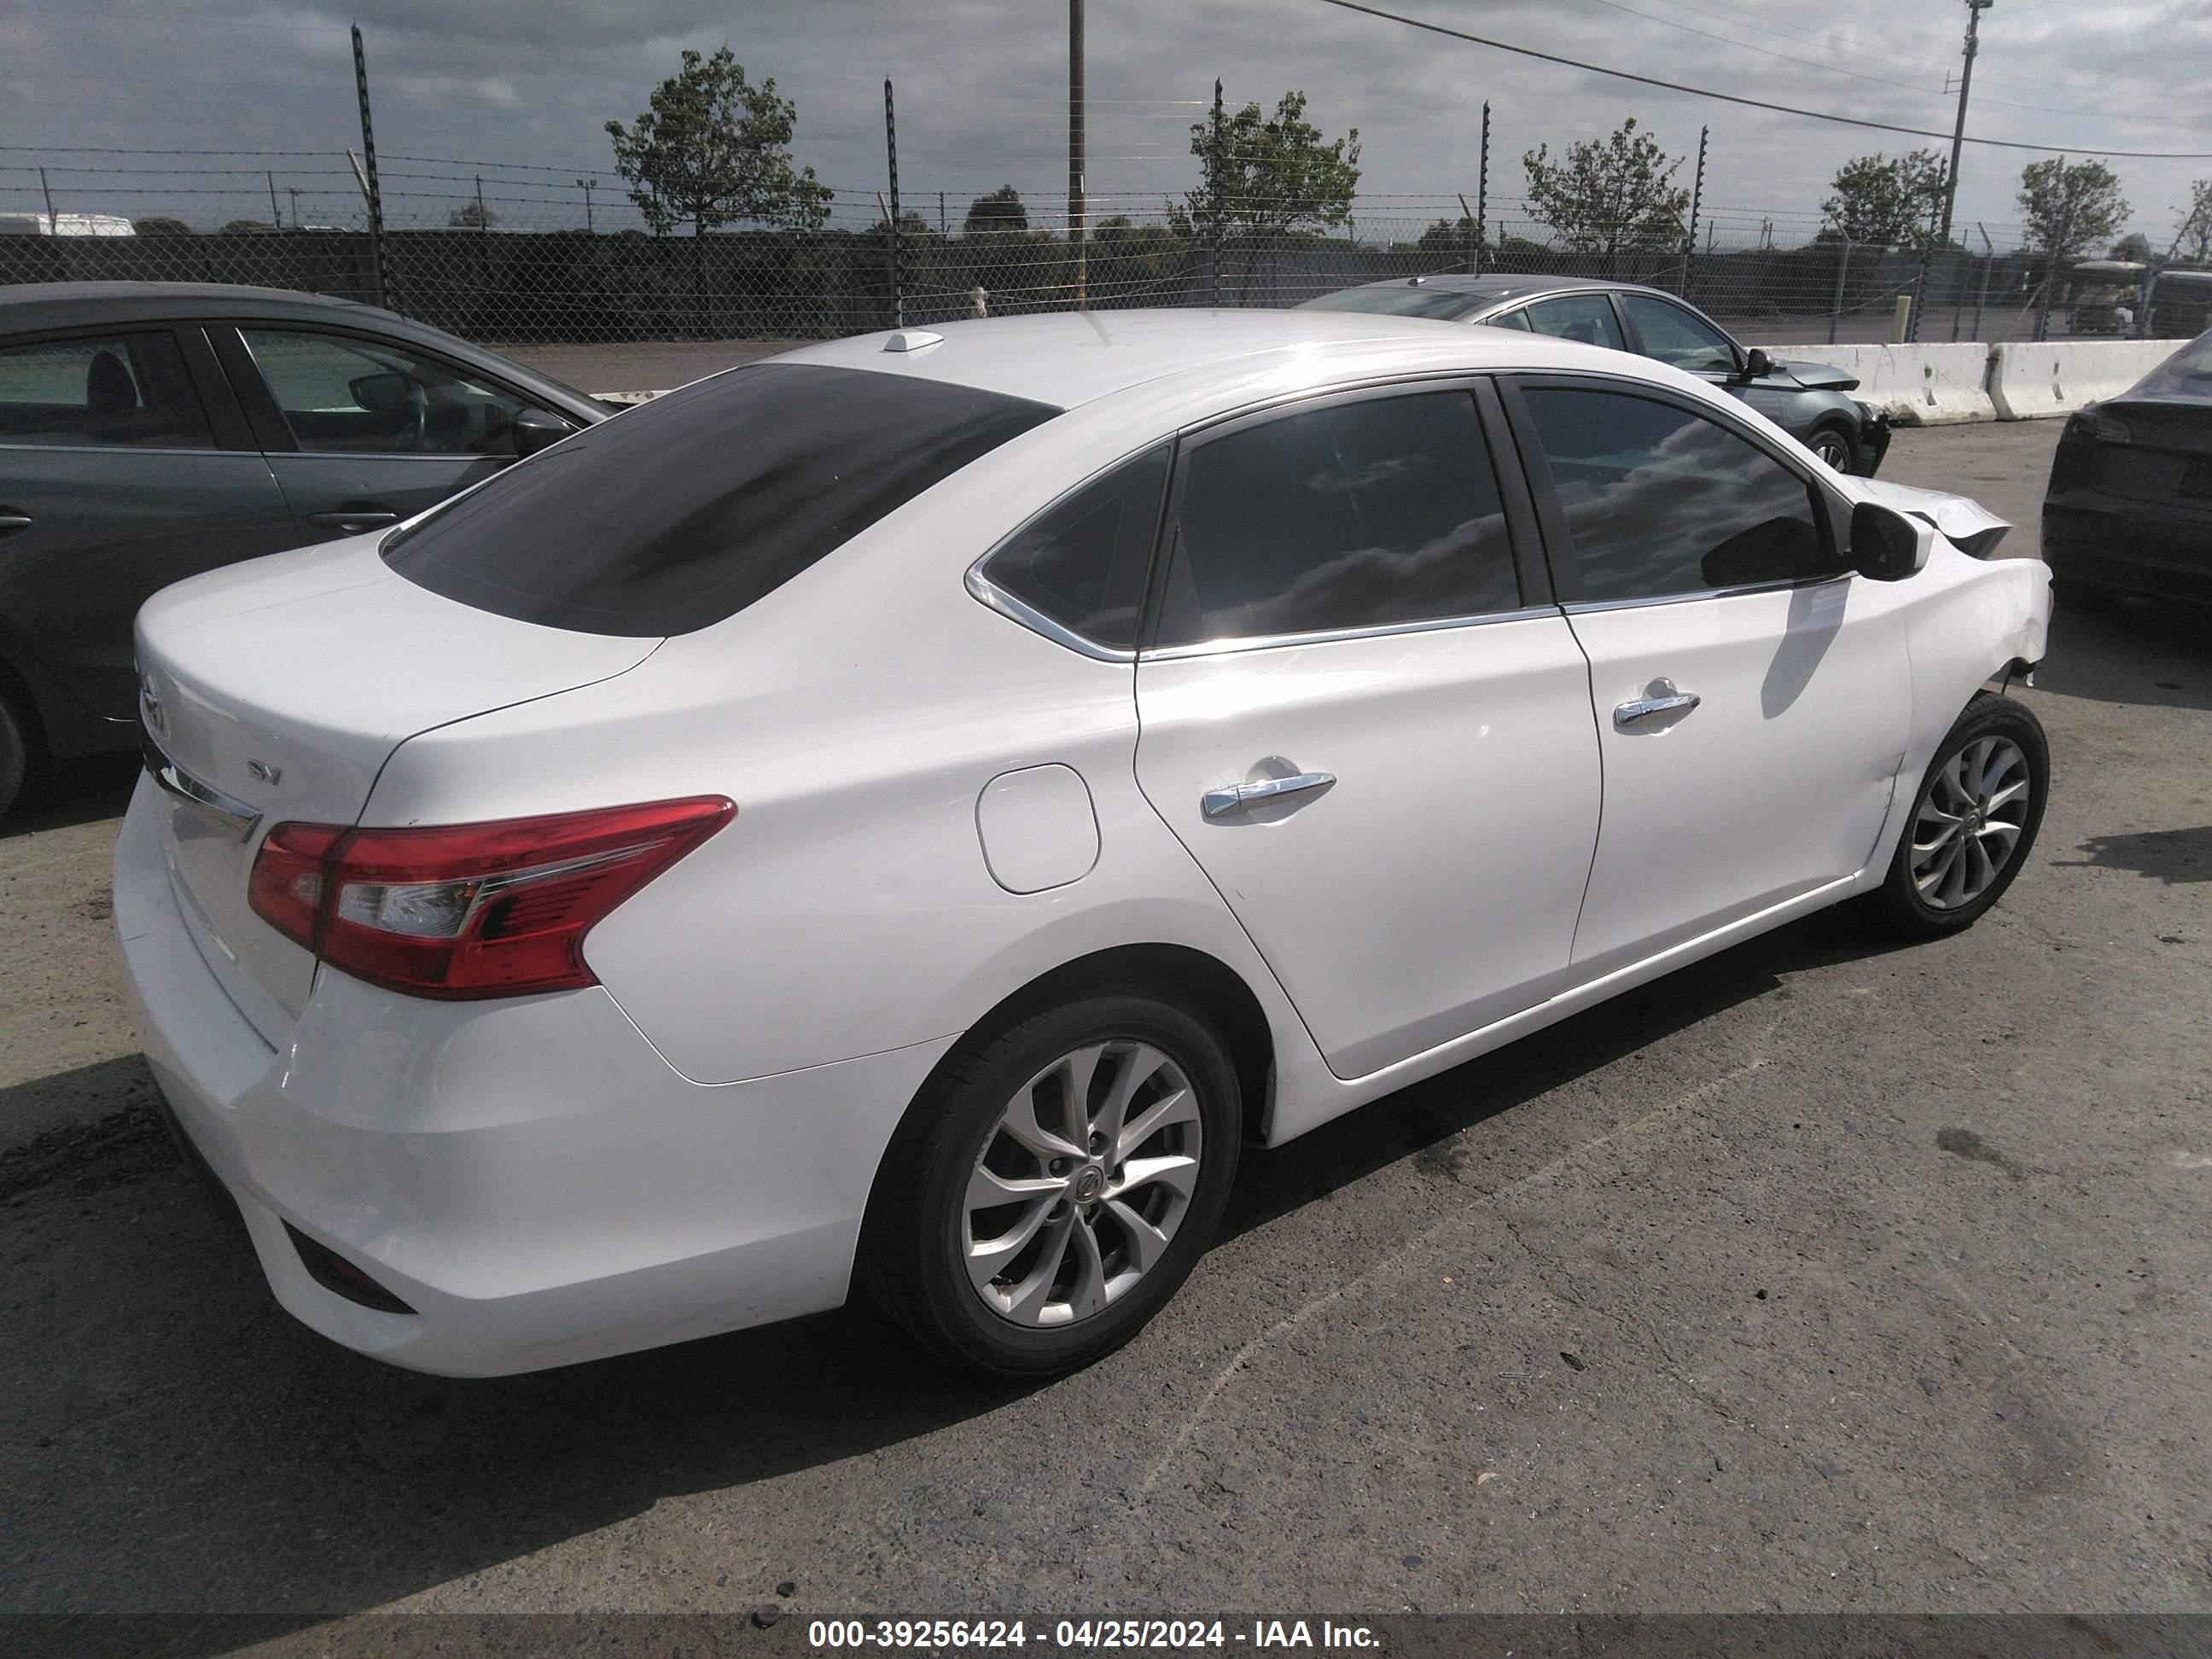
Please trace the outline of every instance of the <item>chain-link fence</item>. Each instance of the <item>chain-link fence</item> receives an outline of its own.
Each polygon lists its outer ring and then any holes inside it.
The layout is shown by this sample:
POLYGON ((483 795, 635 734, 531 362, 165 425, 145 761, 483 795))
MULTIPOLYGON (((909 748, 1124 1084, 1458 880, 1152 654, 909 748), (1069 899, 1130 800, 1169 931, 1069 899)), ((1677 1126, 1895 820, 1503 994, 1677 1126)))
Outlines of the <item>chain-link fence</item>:
MULTIPOLYGON (((1684 295, 1751 344, 1891 339, 1907 301, 1921 341, 2202 332, 2212 282, 2166 281, 2145 307, 2142 278, 2102 261, 2057 264, 2024 246, 2018 227, 1983 228, 1984 254, 1852 246, 1824 231, 1818 218, 1704 208, 1694 246, 1570 247, 1521 200, 1492 201, 1479 230, 1460 197, 1360 197, 1347 226, 1325 234, 1253 226, 1275 202, 1212 222, 1163 196, 1090 198, 1080 256, 1063 215, 1036 213, 969 228, 971 190, 906 190, 893 237, 887 204, 874 189, 842 190, 820 230, 721 229, 662 238, 637 228, 627 202, 593 179, 563 184, 463 173, 465 164, 402 156, 386 171, 386 230, 375 247, 349 170, 311 156, 282 167, 178 167, 150 194, 185 204, 189 216, 60 219, 64 228, 125 230, 121 234, 0 234, 0 283, 94 280, 200 281, 302 289, 378 303, 468 338, 505 344, 684 340, 805 340, 972 315, 1144 306, 1286 307, 1351 285, 1462 270, 1601 276, 1650 283, 1684 295)), ((0 168, 0 225, 42 229, 52 186, 32 163, 0 168)), ((99 168, 60 173, 72 209, 102 198, 99 168)))

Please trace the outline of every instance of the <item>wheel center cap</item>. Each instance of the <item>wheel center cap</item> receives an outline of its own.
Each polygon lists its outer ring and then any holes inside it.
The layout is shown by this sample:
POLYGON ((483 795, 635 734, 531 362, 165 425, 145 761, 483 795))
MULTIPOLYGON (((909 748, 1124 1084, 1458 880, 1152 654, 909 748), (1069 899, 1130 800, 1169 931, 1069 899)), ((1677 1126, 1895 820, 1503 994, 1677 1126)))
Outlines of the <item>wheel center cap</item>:
POLYGON ((1105 1184, 1105 1173, 1097 1164, 1087 1164, 1075 1176, 1070 1193, 1076 1202, 1086 1204, 1096 1201, 1102 1194, 1105 1184))

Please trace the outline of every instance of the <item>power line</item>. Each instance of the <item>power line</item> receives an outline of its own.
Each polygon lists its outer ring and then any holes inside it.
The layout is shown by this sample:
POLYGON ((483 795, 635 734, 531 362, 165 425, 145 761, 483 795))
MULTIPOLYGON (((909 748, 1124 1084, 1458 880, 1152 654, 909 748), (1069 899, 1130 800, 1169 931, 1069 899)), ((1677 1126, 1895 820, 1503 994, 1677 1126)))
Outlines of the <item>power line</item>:
MULTIPOLYGON (((1948 132, 1800 108, 1641 75, 1492 39, 1346 0, 1319 0, 1321 3, 1514 54, 1641 84, 1746 106, 1855 127, 1943 140, 1952 137, 1948 132)), ((1963 142, 1990 147, 2052 154, 2085 154, 2134 159, 2212 160, 2212 152, 2154 152, 2113 149, 2078 143, 2061 145, 1969 137, 1963 142)))

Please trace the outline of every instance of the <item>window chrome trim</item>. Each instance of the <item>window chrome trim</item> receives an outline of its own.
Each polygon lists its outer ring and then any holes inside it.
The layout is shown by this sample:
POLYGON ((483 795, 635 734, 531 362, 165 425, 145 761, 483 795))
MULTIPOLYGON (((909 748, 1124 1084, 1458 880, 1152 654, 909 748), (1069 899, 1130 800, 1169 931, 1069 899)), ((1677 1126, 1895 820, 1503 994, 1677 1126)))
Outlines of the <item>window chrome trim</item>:
POLYGON ((1567 601, 1559 607, 1569 616, 1770 593, 1816 589, 1849 581, 1856 573, 1846 568, 1833 575, 1795 581, 1786 580, 1661 595, 1609 599, 1567 601))
POLYGON ((982 569, 984 565, 1000 549, 995 547, 969 565, 963 581, 969 593, 987 607, 1054 643, 1092 659, 1127 665, 1135 662, 1137 653, 1132 649, 1107 647, 1079 634, 992 583, 982 569))
POLYGON ((1419 633, 1474 628, 1497 623, 1559 617, 1560 606, 1547 605, 1472 615, 1311 632, 1222 638, 1144 650, 1137 659, 1141 662, 1163 661, 1302 646, 1334 643, 1419 633))

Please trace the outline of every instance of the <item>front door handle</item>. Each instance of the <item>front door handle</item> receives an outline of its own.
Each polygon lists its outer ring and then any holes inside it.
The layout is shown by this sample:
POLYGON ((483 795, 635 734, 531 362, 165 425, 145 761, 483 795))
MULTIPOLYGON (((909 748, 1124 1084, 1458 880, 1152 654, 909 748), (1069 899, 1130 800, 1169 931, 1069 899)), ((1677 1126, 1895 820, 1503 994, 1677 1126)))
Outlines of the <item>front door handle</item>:
POLYGON ((343 509, 308 515, 307 522, 315 527, 356 533, 398 523, 400 516, 398 513, 377 507, 366 507, 358 509, 343 509))
POLYGON ((29 516, 9 509, 0 508, 0 537, 30 527, 33 520, 29 516))
POLYGON ((1285 796, 1328 787, 1337 781, 1334 775, 1323 773, 1302 773, 1291 776, 1238 784, 1206 792, 1202 798, 1202 811, 1207 818, 1217 818, 1285 796))
POLYGON ((1658 693, 1618 705, 1613 711, 1613 724, 1617 729, 1631 729, 1640 723, 1664 714, 1689 712, 1699 706, 1701 699, 1698 694, 1676 690, 1670 681, 1660 681, 1652 689, 1658 693))

